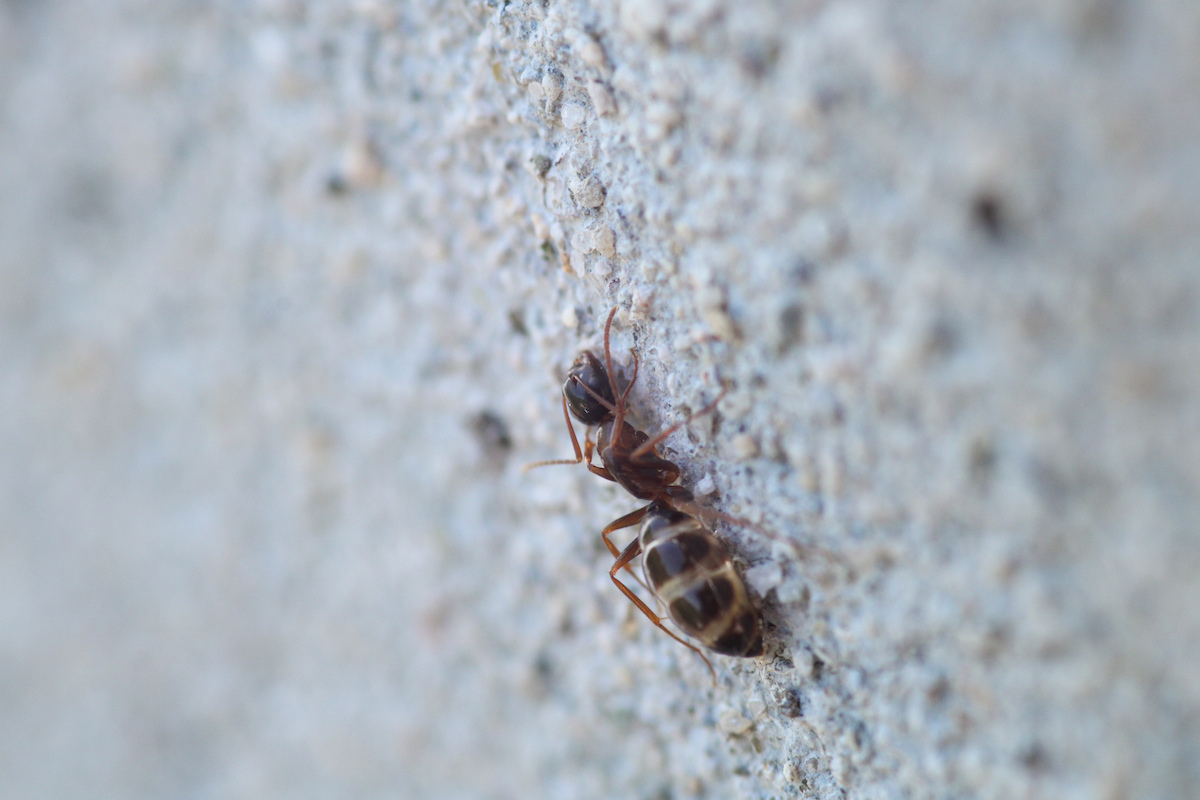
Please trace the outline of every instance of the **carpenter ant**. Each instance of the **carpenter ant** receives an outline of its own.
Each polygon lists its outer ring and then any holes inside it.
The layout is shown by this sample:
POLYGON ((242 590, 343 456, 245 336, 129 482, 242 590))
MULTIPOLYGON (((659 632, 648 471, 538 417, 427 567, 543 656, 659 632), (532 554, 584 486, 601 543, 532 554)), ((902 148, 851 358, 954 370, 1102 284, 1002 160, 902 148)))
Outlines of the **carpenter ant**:
POLYGON ((615 584, 658 628, 702 657, 716 681, 713 667, 702 651, 663 626, 662 619, 616 576, 622 567, 634 574, 629 563, 641 553, 646 588, 667 607, 671 619, 683 630, 720 654, 751 657, 763 654, 762 631, 758 613, 723 544, 697 520, 697 515, 737 521, 741 520, 696 506, 692 492, 676 483, 682 473, 678 465, 658 455, 656 448, 672 432, 714 409, 726 392, 705 407, 652 437, 627 422, 627 398, 637 378, 638 358, 633 350, 633 375, 623 392, 618 392, 612 367, 610 336, 615 307, 606 319, 603 363, 590 351, 583 352, 572 365, 563 386, 563 410, 576 458, 530 463, 525 469, 554 464, 585 464, 590 472, 618 484, 647 505, 615 520, 602 530, 602 539, 616 560, 609 574, 615 584), (622 553, 608 537, 613 531, 640 524, 639 534, 622 553), (570 416, 589 428, 598 427, 595 444, 589 430, 581 451, 570 416), (593 463, 593 451, 598 449, 602 466, 593 463))

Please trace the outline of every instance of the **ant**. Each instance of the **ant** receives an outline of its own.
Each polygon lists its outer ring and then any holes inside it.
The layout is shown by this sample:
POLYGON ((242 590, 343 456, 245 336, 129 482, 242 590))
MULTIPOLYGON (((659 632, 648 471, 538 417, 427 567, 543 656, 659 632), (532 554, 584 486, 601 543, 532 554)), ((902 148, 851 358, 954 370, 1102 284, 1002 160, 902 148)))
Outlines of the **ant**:
POLYGON ((525 469, 548 465, 585 463, 591 473, 618 484, 647 505, 611 522, 600 532, 605 545, 616 559, 609 575, 620 591, 661 630, 702 657, 716 683, 715 671, 703 652, 665 627, 661 618, 616 575, 623 567, 637 578, 629 564, 639 555, 643 555, 644 586, 666 607, 674 624, 718 653, 751 658, 764 654, 760 616, 723 543, 701 524, 698 514, 739 521, 696 505, 692 492, 675 482, 682 476, 680 466, 658 455, 656 447, 669 435, 696 418, 714 410, 726 391, 702 409, 651 437, 627 422, 627 398, 638 376, 638 356, 632 349, 633 375, 623 392, 618 392, 613 376, 610 342, 611 327, 617 308, 613 308, 605 323, 603 364, 591 351, 584 351, 573 363, 563 384, 563 412, 576 458, 537 462, 527 465, 525 469), (640 524, 638 535, 622 552, 608 537, 613 531, 640 524), (587 426, 599 428, 594 445, 588 430, 582 451, 570 416, 587 426), (602 465, 593 464, 593 453, 598 449, 602 465))

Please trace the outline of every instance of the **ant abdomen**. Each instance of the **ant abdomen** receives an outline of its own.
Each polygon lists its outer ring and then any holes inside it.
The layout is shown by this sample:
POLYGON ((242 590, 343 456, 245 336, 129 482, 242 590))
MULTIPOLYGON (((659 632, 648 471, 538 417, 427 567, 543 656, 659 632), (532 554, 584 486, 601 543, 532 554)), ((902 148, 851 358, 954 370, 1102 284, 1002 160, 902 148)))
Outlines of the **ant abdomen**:
POLYGON ((645 579, 654 593, 666 605, 671 619, 683 630, 716 652, 730 656, 753 657, 763 654, 762 630, 758 613, 740 576, 723 544, 696 519, 661 502, 655 502, 646 510, 639 531, 645 579))

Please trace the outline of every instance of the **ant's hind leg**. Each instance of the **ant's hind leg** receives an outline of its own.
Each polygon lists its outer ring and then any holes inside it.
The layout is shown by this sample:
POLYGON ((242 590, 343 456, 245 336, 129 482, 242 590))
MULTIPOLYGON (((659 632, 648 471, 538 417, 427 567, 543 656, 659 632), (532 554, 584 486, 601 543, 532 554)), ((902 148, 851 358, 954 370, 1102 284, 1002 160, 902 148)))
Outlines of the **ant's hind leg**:
POLYGON ((645 516, 651 505, 649 505, 625 515, 617 519, 612 522, 602 530, 602 537, 605 544, 614 557, 620 557, 620 552, 608 537, 612 532, 638 524, 645 516))
MULTIPOLYGON (((649 505, 616 519, 602 530, 602 540, 614 558, 619 558, 621 552, 608 537, 612 532, 638 524, 645 516, 650 506, 649 505)), ((642 586, 653 593, 643 580, 632 568, 630 564, 626 563, 625 568, 642 586)))
POLYGON ((717 684, 715 671, 711 663, 701 650, 678 636, 662 624, 662 620, 627 586, 618 579, 617 572, 623 567, 627 567, 629 563, 640 554, 640 540, 635 539, 620 555, 610 570, 610 577, 626 597, 632 602, 660 629, 673 639, 699 655, 710 671, 714 686, 717 684))

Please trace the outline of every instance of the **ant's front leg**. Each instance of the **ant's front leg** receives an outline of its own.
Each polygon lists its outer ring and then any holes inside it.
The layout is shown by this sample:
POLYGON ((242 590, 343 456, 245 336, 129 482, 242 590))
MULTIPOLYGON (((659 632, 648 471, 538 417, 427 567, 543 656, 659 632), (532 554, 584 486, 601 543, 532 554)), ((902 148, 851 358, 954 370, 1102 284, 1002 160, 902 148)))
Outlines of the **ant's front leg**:
POLYGON ((562 404, 565 422, 570 436, 575 454, 575 459, 569 459, 545 460, 526 464, 522 469, 523 472, 539 467, 551 465, 572 465, 577 464, 584 460, 584 455, 580 448, 569 414, 565 397, 563 397, 562 404))
POLYGON ((527 464, 522 468, 523 472, 539 467, 551 465, 572 465, 585 462, 590 472, 610 481, 616 481, 606 469, 592 464, 592 454, 594 450, 594 445, 590 438, 590 429, 585 436, 585 445, 582 451, 571 421, 565 396, 562 401, 564 418, 571 440, 575 455, 575 459, 560 459, 539 461, 527 464))
POLYGON ((585 439, 584 455, 582 459, 591 473, 603 478, 612 482, 616 482, 616 480, 606 467, 596 465, 592 463, 592 457, 594 450, 594 443, 590 440, 590 430, 585 439))

